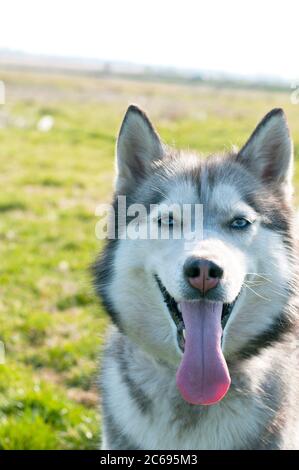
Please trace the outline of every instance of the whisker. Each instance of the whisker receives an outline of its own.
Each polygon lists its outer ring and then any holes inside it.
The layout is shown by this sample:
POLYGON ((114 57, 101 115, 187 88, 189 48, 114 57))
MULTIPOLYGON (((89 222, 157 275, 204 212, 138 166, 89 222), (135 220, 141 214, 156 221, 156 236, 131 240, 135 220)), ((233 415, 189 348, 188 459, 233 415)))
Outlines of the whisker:
POLYGON ((289 297, 289 293, 281 291, 276 291, 278 290, 271 289, 271 293, 272 292, 284 298, 285 298, 289 297))
POLYGON ((263 296, 258 293, 244 282, 244 286, 254 293, 257 296, 263 299, 263 300, 270 301, 272 300, 263 296))
POLYGON ((248 273, 245 275, 254 275, 260 277, 262 279, 263 279, 268 282, 273 282, 273 281, 259 273, 248 273))

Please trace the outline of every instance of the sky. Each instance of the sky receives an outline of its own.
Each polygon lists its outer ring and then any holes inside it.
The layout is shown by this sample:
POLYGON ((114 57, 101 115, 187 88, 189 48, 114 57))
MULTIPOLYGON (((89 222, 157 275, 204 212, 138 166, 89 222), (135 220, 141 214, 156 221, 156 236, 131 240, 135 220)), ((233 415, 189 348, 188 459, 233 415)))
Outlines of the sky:
POLYGON ((117 0, 1 0, 0 48, 5 48, 40 54, 92 58, 141 64, 173 66, 182 68, 224 72, 252 77, 263 76, 273 76, 283 78, 291 81, 299 78, 299 0, 117 0))

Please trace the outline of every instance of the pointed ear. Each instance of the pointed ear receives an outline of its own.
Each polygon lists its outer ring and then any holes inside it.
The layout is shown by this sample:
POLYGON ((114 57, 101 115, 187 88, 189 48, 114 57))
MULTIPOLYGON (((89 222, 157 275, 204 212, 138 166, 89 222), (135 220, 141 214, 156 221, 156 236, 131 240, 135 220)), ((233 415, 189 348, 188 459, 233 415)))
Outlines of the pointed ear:
POLYGON ((282 109, 274 109, 266 115, 256 128, 244 147, 240 151, 237 157, 238 161, 241 162, 260 179, 267 184, 271 184, 275 187, 279 187, 288 198, 292 193, 293 158, 293 147, 285 115, 282 109))
POLYGON ((116 149, 116 164, 117 168, 116 187, 116 191, 120 194, 126 194, 142 179, 152 171, 152 163, 157 160, 162 158, 163 154, 163 147, 158 135, 152 125, 146 114, 135 105, 130 105, 124 118, 118 137, 116 149))

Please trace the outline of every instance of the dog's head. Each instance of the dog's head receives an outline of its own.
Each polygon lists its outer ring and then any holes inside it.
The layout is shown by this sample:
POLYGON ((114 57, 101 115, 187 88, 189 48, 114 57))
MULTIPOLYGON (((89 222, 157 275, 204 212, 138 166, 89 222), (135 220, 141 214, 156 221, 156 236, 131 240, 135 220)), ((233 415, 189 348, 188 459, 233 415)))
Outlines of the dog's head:
POLYGON ((211 404, 222 398, 229 387, 230 379, 225 359, 240 357, 251 353, 260 346, 260 340, 278 331, 285 322, 282 316, 292 283, 292 246, 291 229, 292 213, 290 208, 292 168, 292 145, 284 113, 279 109, 272 110, 259 124, 243 148, 224 156, 214 155, 202 160, 196 153, 174 151, 163 145, 146 115, 135 106, 130 106, 122 124, 117 144, 117 167, 115 209, 119 221, 119 196, 126 196, 127 223, 118 229, 118 239, 109 241, 101 261, 96 267, 97 284, 107 308, 123 332, 155 359, 178 368, 177 385, 182 395, 187 401, 197 404, 211 404), (139 232, 146 236, 136 237, 136 215, 139 232))

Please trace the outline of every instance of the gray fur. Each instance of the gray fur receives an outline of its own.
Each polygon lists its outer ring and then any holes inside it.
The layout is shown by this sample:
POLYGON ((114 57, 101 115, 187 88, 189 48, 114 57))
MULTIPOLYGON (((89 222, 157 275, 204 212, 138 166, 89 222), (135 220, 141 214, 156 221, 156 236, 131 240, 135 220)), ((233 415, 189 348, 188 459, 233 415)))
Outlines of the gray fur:
POLYGON ((201 245, 224 264, 226 249, 229 262, 226 267, 230 283, 217 287, 215 295, 222 301, 235 298, 248 275, 255 290, 243 289, 224 331, 222 346, 232 380, 229 392, 219 403, 209 406, 194 406, 184 401, 176 388, 175 375, 182 356, 176 341, 176 330, 152 274, 153 266, 174 298, 192 298, 192 293, 180 275, 182 254, 178 245, 174 245, 172 254, 165 256, 163 246, 159 251, 153 241, 134 243, 123 240, 108 241, 101 259, 94 264, 95 284, 115 324, 108 339, 103 359, 101 377, 104 436, 103 449, 299 449, 298 297, 297 250, 293 232, 293 211, 290 203, 292 158, 292 145, 283 112, 277 109, 266 116, 242 150, 225 156, 214 155, 203 161, 195 154, 173 151, 162 145, 148 118, 134 107, 128 110, 118 141, 118 177, 115 191, 124 191, 129 203, 143 203, 149 209, 150 204, 173 198, 180 202, 203 203, 206 238, 194 248, 200 253, 201 245), (258 218, 256 233, 246 240, 232 236, 222 224, 240 204, 258 218), (134 157, 142 162, 134 173, 134 157), (229 268, 234 259, 238 260, 235 271, 229 268))
POLYGON ((138 450, 138 446, 131 440, 129 436, 125 434, 117 424, 112 414, 106 412, 104 419, 105 432, 107 441, 107 447, 111 450, 116 450, 120 449, 125 450, 138 450))

